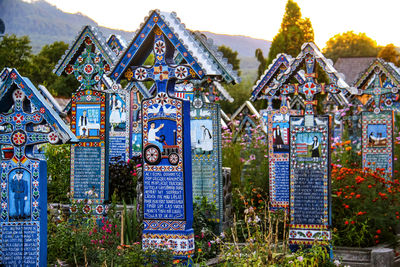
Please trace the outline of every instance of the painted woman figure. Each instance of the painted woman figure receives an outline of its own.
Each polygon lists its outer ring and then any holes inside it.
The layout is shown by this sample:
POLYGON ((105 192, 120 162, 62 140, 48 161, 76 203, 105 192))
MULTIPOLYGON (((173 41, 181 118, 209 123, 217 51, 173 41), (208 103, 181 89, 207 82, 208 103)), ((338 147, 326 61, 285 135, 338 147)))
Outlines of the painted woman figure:
POLYGON ((205 153, 210 154, 213 149, 213 143, 212 136, 209 129, 204 126, 206 125, 203 125, 201 126, 202 130, 202 149, 205 153))
POLYGON ((279 125, 277 125, 276 128, 273 133, 274 141, 274 143, 277 147, 277 149, 281 149, 282 148, 284 144, 282 136, 282 133, 279 125))
POLYGON ((121 106, 121 101, 120 101, 117 99, 115 94, 113 94, 112 97, 110 105, 111 111, 110 118, 110 122, 113 126, 114 129, 117 123, 118 125, 121 121, 121 113, 120 111, 122 107, 121 106))
POLYGON ((310 156, 315 157, 320 157, 319 150, 319 141, 317 136, 314 136, 313 138, 312 149, 311 147, 312 155, 310 156))

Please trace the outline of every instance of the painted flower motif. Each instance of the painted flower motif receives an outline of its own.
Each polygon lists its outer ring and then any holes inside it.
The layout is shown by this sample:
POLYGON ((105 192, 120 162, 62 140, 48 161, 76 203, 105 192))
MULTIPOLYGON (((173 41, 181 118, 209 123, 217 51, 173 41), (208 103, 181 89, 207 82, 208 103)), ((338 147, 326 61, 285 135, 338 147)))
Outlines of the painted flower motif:
POLYGON ((306 234, 306 235, 309 239, 312 235, 312 232, 311 231, 307 231, 306 234))
POLYGON ((37 208, 39 205, 38 201, 34 201, 32 205, 33 207, 37 208))
POLYGON ((35 114, 33 117, 33 120, 37 122, 39 122, 41 120, 41 116, 39 114, 35 114))
POLYGON ((160 55, 165 53, 166 47, 164 42, 160 40, 158 41, 154 44, 154 49, 156 54, 160 55))
POLYGON ((92 41, 90 38, 91 37, 86 37, 85 40, 85 44, 90 45, 92 45, 93 42, 92 41))
POLYGON ((17 89, 14 93, 14 98, 17 100, 22 100, 22 99, 24 95, 22 91, 18 89, 18 91, 17 89))
POLYGON ((98 63, 100 62, 100 57, 98 56, 96 56, 93 61, 93 62, 97 64, 98 63))
POLYGON ((83 79, 83 78, 80 74, 77 78, 77 79, 80 83, 83 79))
POLYGON ((187 78, 188 72, 187 70, 186 67, 180 66, 176 68, 175 72, 175 76, 179 79, 184 79, 186 76, 187 78))
POLYGON ((6 162, 2 162, 1 165, 3 169, 7 167, 7 163, 6 162))
POLYGON ((70 207, 70 211, 73 213, 75 213, 77 210, 77 206, 75 205, 71 205, 70 207))
POLYGON ((7 207, 7 202, 2 202, 1 207, 2 205, 2 209, 6 209, 7 207))
POLYGON ((43 106, 42 108, 40 108, 39 112, 43 114, 44 114, 46 110, 45 109, 43 106))
POLYGON ((84 67, 84 72, 89 75, 90 74, 92 74, 94 69, 94 67, 90 64, 86 64, 84 67))
POLYGON ((100 81, 100 76, 98 75, 97 74, 94 78, 94 79, 96 82, 100 81))
POLYGON ((144 80, 147 76, 147 70, 144 68, 138 68, 137 70, 136 68, 135 75, 134 73, 136 79, 139 80, 144 80))
POLYGON ((99 214, 102 214, 104 210, 104 209, 102 205, 98 205, 96 208, 96 212, 99 214))
POLYGON ((110 71, 110 67, 109 64, 105 64, 104 66, 104 70, 105 72, 109 72, 110 71))
POLYGON ((165 93, 159 93, 156 100, 157 100, 158 103, 162 105, 166 104, 168 100, 167 94, 165 93))
POLYGON ((85 205, 83 208, 83 212, 86 214, 87 214, 91 211, 91 207, 89 205, 85 205))
POLYGON ((32 164, 34 168, 38 168, 39 164, 38 162, 35 162, 32 164))
POLYGON ((21 132, 17 132, 15 133, 14 133, 12 137, 13 141, 14 144, 17 145, 21 145, 26 142, 26 137, 25 133, 21 132))
POLYGON ((73 66, 70 64, 69 63, 65 69, 66 74, 68 74, 68 75, 72 73, 74 69, 73 70, 73 66))
POLYGON ((7 185, 4 181, 3 183, 2 181, 1 186, 4 190, 5 189, 7 185))
POLYGON ((13 78, 13 80, 17 79, 17 75, 14 73, 13 72, 10 76, 12 80, 13 78))
POLYGON ((13 120, 16 121, 14 122, 18 124, 22 123, 23 119, 24 121, 24 116, 20 113, 16 114, 13 118, 13 120))
POLYGON ((34 188, 35 187, 38 187, 39 185, 39 183, 36 179, 33 183, 34 188))

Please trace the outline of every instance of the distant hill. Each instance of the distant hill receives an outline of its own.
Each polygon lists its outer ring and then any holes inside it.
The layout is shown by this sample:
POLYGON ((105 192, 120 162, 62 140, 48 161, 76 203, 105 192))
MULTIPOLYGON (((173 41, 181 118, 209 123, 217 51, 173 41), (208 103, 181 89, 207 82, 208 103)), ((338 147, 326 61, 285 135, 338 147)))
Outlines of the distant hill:
MULTIPOLYGON (((63 41, 70 44, 84 25, 90 25, 98 27, 106 38, 111 34, 118 34, 128 42, 133 38, 134 33, 132 32, 117 30, 101 27, 92 19, 80 13, 72 14, 64 12, 43 0, 35 1, 28 3, 21 0, 0 0, 0 18, 5 22, 6 30, 5 34, 15 34, 18 36, 28 35, 31 40, 33 52, 38 53, 43 45, 52 43, 56 41, 63 41)), ((203 32, 207 37, 212 38, 217 46, 223 45, 231 47, 235 51, 237 51, 241 60, 241 68, 244 73, 253 73, 258 66, 258 62, 254 57, 255 49, 261 48, 265 56, 267 55, 271 42, 243 36, 234 36, 207 32, 203 32)))

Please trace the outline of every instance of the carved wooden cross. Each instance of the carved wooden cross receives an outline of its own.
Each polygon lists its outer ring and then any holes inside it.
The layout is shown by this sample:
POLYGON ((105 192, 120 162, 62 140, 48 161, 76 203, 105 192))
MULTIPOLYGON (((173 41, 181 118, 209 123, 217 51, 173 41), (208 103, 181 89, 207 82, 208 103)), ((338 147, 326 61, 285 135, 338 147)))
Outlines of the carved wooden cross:
MULTIPOLYGON (((12 98, 13 97, 14 104, 12 108, 12 112, 7 114, 0 114, 0 145, 9 145, 13 147, 14 153, 12 160, 19 164, 26 159, 25 147, 49 142, 53 144, 57 143, 59 139, 58 135, 54 131, 49 131, 40 127, 46 127, 43 115, 46 109, 42 108, 38 111, 29 112, 25 111, 27 105, 24 103, 25 95, 22 90, 18 89, 13 92, 12 98)), ((27 106, 29 110, 31 107, 27 106)))
POLYGON ((180 80, 187 80, 191 75, 194 79, 196 75, 190 67, 186 65, 174 65, 174 47, 170 43, 166 42, 163 34, 161 30, 157 28, 155 31, 153 49, 155 60, 154 65, 150 67, 141 66, 130 68, 126 71, 125 76, 129 81, 132 79, 138 81, 153 80, 156 84, 157 92, 160 93, 174 90, 174 83, 167 83, 171 80, 179 79, 180 80))
POLYGON ((324 83, 318 84, 316 80, 317 76, 317 73, 315 73, 315 58, 312 54, 308 54, 305 59, 306 72, 304 76, 305 76, 305 82, 300 85, 296 84, 292 85, 291 84, 283 85, 280 91, 281 95, 287 95, 291 93, 295 93, 296 94, 301 93, 305 95, 305 102, 304 100, 305 108, 305 115, 309 115, 314 116, 314 110, 313 106, 317 105, 317 100, 314 100, 314 96, 319 93, 323 93, 327 92, 335 94, 342 92, 340 88, 333 84, 324 85, 324 83))
POLYGON ((381 110, 380 108, 381 102, 381 98, 383 95, 392 93, 394 94, 398 93, 398 88, 396 87, 387 88, 383 85, 380 77, 380 73, 381 71, 379 67, 375 67, 374 72, 374 76, 367 89, 363 90, 362 93, 363 94, 371 95, 372 96, 370 100, 369 99, 365 106, 370 106, 373 102, 375 107, 374 109, 374 113, 379 114, 381 110))

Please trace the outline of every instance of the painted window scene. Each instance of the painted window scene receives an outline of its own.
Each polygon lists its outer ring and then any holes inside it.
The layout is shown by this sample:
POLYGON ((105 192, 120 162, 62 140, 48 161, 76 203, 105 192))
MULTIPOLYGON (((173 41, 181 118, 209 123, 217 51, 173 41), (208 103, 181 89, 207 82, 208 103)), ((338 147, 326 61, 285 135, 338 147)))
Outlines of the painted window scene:
POLYGON ((383 147, 387 146, 387 126, 384 124, 369 124, 367 128, 368 142, 368 147, 383 147))
POLYGON ((299 161, 305 162, 310 161, 314 162, 320 160, 318 160, 321 156, 322 133, 318 132, 302 132, 296 134, 296 139, 295 143, 296 147, 296 152, 298 157, 303 159, 299 161))
POLYGON ((288 153, 289 151, 289 117, 286 113, 286 115, 280 114, 275 114, 273 117, 273 127, 272 131, 273 139, 273 147, 274 153, 288 153))
POLYGON ((191 145, 193 153, 202 155, 200 154, 208 155, 212 153, 213 149, 213 137, 212 124, 212 120, 191 120, 191 145))
POLYGON ((121 96, 120 94, 112 94, 110 97, 110 102, 109 106, 110 112, 110 119, 109 117, 110 127, 112 132, 116 132, 125 131, 126 129, 127 110, 125 101, 121 96))
POLYGON ((177 165, 180 159, 179 156, 179 145, 177 145, 177 128, 175 120, 163 119, 158 120, 152 120, 148 122, 148 142, 144 146, 143 155, 144 159, 148 164, 153 165, 165 165, 163 166, 177 165))
POLYGON ((84 139, 99 138, 100 132, 100 105, 77 105, 77 109, 76 114, 77 119, 76 134, 78 138, 84 139))

